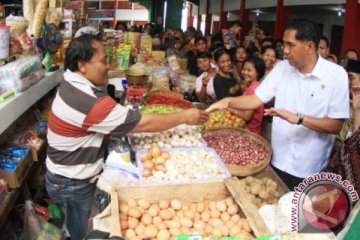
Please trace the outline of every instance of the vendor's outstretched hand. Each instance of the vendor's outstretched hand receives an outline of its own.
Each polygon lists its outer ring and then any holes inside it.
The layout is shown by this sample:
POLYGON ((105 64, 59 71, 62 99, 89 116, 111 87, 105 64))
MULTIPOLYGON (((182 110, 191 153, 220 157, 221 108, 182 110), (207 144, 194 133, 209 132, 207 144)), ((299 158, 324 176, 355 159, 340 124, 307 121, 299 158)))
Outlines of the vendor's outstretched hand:
POLYGON ((192 108, 190 109, 184 110, 183 112, 186 116, 186 123, 190 125, 194 125, 201 124, 205 123, 208 119, 209 118, 208 113, 202 110, 200 110, 196 108, 192 108))
POLYGON ((207 112, 211 112, 211 111, 219 109, 219 110, 228 108, 228 105, 229 99, 225 98, 221 100, 214 103, 208 107, 205 111, 207 112))

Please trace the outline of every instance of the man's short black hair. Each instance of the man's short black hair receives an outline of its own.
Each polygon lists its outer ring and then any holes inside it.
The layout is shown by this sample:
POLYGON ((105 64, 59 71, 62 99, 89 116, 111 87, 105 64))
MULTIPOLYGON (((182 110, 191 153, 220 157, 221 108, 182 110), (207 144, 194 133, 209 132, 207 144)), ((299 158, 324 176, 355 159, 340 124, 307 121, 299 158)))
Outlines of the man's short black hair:
POLYGON ((247 58, 246 58, 244 62, 243 63, 243 67, 247 61, 253 64, 255 69, 257 73, 257 80, 261 80, 262 79, 264 75, 266 70, 266 66, 264 60, 262 58, 255 56, 251 56, 247 58))
POLYGON ((198 37, 197 38, 196 36, 195 41, 196 46, 200 41, 205 41, 203 42, 207 43, 207 39, 205 37, 201 36, 198 37))
POLYGON ((329 48, 329 40, 325 35, 321 35, 319 42, 320 40, 324 40, 326 44, 327 48, 329 48))
POLYGON ((261 50, 260 53, 263 54, 269 49, 273 49, 276 54, 276 50, 274 46, 270 45, 262 47, 261 46, 261 50))
POLYGON ((263 43, 266 42, 270 42, 271 47, 272 46, 275 46, 275 40, 274 39, 270 37, 267 37, 265 38, 260 41, 260 45, 261 47, 263 43))
POLYGON ((240 22, 242 21, 236 20, 235 21, 229 22, 229 28, 232 28, 234 26, 238 26, 242 28, 243 26, 244 25, 240 22))
POLYGON ((97 49, 93 47, 93 42, 96 41, 101 42, 102 40, 100 36, 94 35, 84 34, 72 40, 66 50, 64 64, 64 70, 70 69, 72 72, 79 71, 78 64, 81 61, 90 61, 97 49))
POLYGON ((201 51, 203 52, 198 52, 196 56, 196 60, 201 59, 210 59, 212 58, 211 54, 207 51, 201 51))
POLYGON ((285 30, 287 30, 291 29, 296 30, 296 34, 295 36, 296 40, 301 41, 310 41, 314 42, 315 46, 316 51, 317 50, 321 35, 319 26, 314 22, 310 20, 306 19, 293 19, 295 20, 290 20, 285 26, 285 30))

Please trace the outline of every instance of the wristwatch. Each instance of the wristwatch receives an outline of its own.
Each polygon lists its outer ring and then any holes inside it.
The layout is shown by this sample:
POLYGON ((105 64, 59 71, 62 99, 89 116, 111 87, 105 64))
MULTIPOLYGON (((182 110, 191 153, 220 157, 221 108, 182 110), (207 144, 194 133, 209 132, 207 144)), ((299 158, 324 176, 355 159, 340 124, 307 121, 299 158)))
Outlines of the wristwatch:
POLYGON ((297 114, 296 112, 296 116, 300 119, 298 119, 297 125, 301 125, 302 124, 304 119, 304 115, 303 114, 298 112, 297 114))

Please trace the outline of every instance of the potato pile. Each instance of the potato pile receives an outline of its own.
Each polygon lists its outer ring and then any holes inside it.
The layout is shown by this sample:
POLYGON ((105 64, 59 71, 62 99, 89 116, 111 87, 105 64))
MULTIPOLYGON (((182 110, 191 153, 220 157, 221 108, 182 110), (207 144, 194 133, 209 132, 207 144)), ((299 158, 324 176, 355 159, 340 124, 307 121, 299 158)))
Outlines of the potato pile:
POLYGON ((277 204, 280 194, 278 190, 278 184, 274 181, 271 179, 267 177, 263 177, 260 179, 255 177, 249 176, 247 177, 241 181, 241 183, 244 189, 248 194, 248 196, 254 204, 258 207, 260 207, 267 204, 277 204))
POLYGON ((226 236, 243 237, 251 237, 251 229, 246 219, 239 216, 239 208, 232 197, 218 201, 206 201, 195 203, 184 203, 177 199, 173 199, 170 201, 162 200, 156 203, 152 203, 145 199, 131 200, 126 203, 120 203, 120 223, 123 236, 127 239, 133 240, 145 238, 163 240, 170 239, 179 234, 199 234, 203 236, 207 236, 222 237, 226 236))

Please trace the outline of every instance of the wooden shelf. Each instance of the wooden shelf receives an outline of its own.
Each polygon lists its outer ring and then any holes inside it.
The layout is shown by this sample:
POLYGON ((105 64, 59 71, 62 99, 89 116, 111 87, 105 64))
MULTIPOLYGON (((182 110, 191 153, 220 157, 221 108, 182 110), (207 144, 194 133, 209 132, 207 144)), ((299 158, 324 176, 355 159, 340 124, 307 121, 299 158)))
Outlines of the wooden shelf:
POLYGON ((46 73, 45 77, 44 77, 38 82, 31 86, 26 91, 19 93, 14 96, 9 98, 5 102, 0 104, 0 114, 1 118, 0 125, 0 135, 16 120, 27 110, 35 103, 45 95, 51 90, 57 86, 62 76, 62 71, 58 70, 58 71, 50 73, 46 73))

